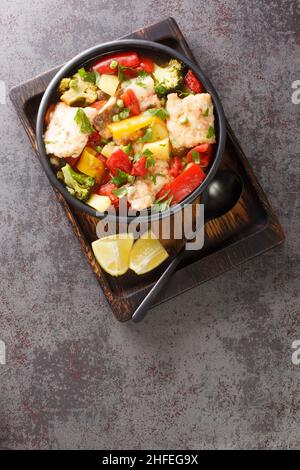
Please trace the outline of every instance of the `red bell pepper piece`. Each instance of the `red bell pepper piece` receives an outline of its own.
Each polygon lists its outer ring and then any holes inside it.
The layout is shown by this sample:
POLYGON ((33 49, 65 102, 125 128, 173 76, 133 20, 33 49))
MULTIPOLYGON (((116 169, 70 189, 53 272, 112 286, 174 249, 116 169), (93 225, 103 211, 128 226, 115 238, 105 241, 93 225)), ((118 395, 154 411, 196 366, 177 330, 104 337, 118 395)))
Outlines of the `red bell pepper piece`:
POLYGON ((126 108, 129 108, 131 115, 139 115, 141 112, 139 102, 133 90, 129 88, 122 94, 121 98, 123 101, 126 108))
POLYGON ((141 57, 140 59, 140 63, 138 69, 138 70, 142 70, 150 74, 152 74, 154 71, 154 62, 149 58, 145 57, 141 57))
POLYGON ((175 156, 172 160, 169 172, 171 176, 172 176, 175 178, 179 175, 183 167, 180 157, 176 156, 175 156))
POLYGON ((184 79, 185 85, 193 92, 197 94, 198 93, 202 93, 203 88, 201 83, 197 78, 191 69, 189 69, 184 79))
POLYGON ((112 61, 117 61, 119 66, 126 67, 135 68, 140 64, 140 60, 137 53, 133 52, 127 52, 125 53, 122 52, 114 54, 105 57, 97 62, 92 67, 94 71, 98 71, 101 74, 118 74, 118 67, 112 69, 110 66, 112 61))
POLYGON ((198 155, 200 168, 207 168, 209 165, 211 161, 212 153, 212 145, 210 144, 200 144, 189 151, 187 155, 187 160, 190 162, 198 163, 198 162, 194 160, 197 160, 197 154, 195 157, 195 151, 198 155))
POLYGON ((147 161, 146 157, 141 157, 138 161, 133 164, 132 167, 131 175, 136 176, 145 176, 147 173, 146 163, 147 161))
POLYGON ((173 196, 171 204, 175 204, 181 201, 195 190, 205 178, 205 174, 198 164, 194 164, 178 176, 171 182, 164 185, 163 187, 156 196, 156 199, 163 198, 162 200, 166 200, 172 196, 173 196))
POLYGON ((125 69, 122 71, 126 78, 133 78, 138 76, 138 72, 143 71, 148 72, 146 73, 152 74, 154 71, 154 63, 150 58, 142 57, 140 59, 140 63, 138 67, 134 68, 125 69))
POLYGON ((115 195, 114 195, 112 191, 118 188, 117 185, 116 185, 112 183, 107 183, 105 184, 100 186, 100 187, 97 192, 97 194, 109 197, 112 203, 112 204, 117 205, 119 204, 119 198, 115 195))
POLYGON ((127 154, 121 149, 117 149, 117 150, 113 152, 109 158, 108 158, 106 163, 108 167, 113 175, 117 175, 117 170, 121 170, 129 174, 130 174, 131 170, 131 162, 127 154))
POLYGON ((65 160, 71 167, 75 167, 77 163, 81 156, 77 157, 74 157, 76 158, 70 157, 65 158, 65 160))

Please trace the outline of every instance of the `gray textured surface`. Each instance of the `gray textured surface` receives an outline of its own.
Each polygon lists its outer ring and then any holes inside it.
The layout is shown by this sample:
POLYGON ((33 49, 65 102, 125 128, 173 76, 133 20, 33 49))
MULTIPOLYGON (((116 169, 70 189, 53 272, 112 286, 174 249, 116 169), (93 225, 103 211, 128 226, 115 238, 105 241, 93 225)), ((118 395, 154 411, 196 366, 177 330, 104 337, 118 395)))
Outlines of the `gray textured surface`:
POLYGON ((115 321, 61 209, 56 202, 51 189, 9 101, 0 107, 1 146, 0 225, 1 252, 0 337, 7 344, 8 364, 0 367, 0 446, 8 448, 150 448, 299 448, 299 367, 291 364, 291 342, 300 338, 299 309, 299 215, 296 205, 299 188, 299 106, 291 103, 291 82, 300 78, 299 2, 295 1, 148 1, 112 1, 54 0, 16 1, 0 0, 0 76, 8 88, 68 59, 76 53, 102 40, 109 40, 171 15, 177 20, 197 58, 211 77, 221 96, 228 117, 287 233, 286 244, 154 310, 143 324, 119 324, 115 321))

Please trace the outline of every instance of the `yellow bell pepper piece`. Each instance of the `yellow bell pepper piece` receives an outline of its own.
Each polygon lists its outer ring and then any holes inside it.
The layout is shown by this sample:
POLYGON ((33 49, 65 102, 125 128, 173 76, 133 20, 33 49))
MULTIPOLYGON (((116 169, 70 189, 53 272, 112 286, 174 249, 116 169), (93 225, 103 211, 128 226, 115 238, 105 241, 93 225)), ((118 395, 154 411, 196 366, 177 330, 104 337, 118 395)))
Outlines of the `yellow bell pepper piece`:
POLYGON ((95 177, 97 184, 101 182, 105 169, 104 163, 95 156, 97 152, 93 149, 89 147, 85 147, 82 153, 76 168, 83 173, 89 176, 95 177))
POLYGON ((107 126, 112 133, 115 140, 125 135, 134 133, 138 130, 148 126, 152 124, 153 120, 155 119, 152 115, 140 114, 140 115, 129 118, 118 122, 112 123, 107 126))

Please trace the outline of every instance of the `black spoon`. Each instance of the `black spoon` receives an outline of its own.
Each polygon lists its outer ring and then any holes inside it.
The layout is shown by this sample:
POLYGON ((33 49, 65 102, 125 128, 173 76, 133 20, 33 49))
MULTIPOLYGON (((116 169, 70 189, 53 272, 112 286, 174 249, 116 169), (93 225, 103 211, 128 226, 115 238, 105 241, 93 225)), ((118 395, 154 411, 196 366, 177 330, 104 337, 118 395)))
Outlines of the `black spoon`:
MULTIPOLYGON (((218 172, 216 176, 203 193, 201 197, 201 202, 205 207, 204 218, 205 222, 220 217, 225 214, 235 206, 241 195, 243 188, 243 181, 237 174, 229 170, 227 170, 218 172)), ((184 245, 175 258, 171 262, 161 276, 154 285, 133 314, 132 319, 135 322, 142 320, 158 295, 162 290, 170 279, 176 268, 185 256, 185 248, 184 245)))

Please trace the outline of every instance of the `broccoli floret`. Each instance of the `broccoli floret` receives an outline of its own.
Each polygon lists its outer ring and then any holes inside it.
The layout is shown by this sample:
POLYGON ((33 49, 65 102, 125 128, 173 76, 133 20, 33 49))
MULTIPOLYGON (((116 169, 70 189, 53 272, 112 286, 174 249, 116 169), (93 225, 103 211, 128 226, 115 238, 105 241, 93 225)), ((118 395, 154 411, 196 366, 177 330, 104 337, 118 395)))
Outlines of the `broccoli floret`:
POLYGON ((82 173, 75 171, 67 162, 57 174, 58 179, 61 179, 65 184, 67 188, 71 195, 72 195, 78 199, 84 201, 88 199, 90 195, 91 191, 95 184, 95 178, 86 175, 82 173))
POLYGON ((71 79, 69 78, 63 78, 60 83, 59 86, 59 92, 62 94, 66 92, 69 88, 70 87, 70 83, 71 79))
POLYGON ((68 105, 77 105, 86 106, 91 104, 95 102, 98 98, 97 91, 98 90, 96 85, 90 81, 85 80, 78 72, 71 78, 65 78, 61 80, 59 87, 59 92, 63 94, 60 97, 63 102, 68 105))
POLYGON ((160 97, 169 93, 174 92, 182 85, 183 81, 183 74, 184 66, 181 62, 176 59, 171 59, 166 66, 163 67, 156 65, 154 70, 153 75, 155 79, 155 91, 160 97))

